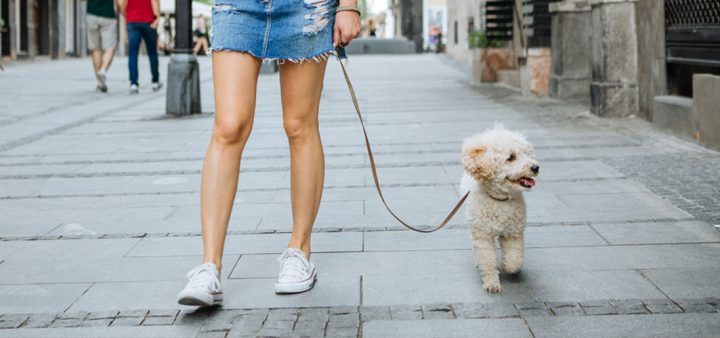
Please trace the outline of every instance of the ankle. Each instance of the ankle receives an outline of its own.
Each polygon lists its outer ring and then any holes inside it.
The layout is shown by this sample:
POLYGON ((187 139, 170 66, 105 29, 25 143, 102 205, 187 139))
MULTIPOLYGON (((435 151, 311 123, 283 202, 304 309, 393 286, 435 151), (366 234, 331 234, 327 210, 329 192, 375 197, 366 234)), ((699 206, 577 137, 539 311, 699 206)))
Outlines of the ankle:
POLYGON ((222 262, 219 260, 209 259, 205 259, 202 264, 211 263, 213 263, 216 267, 219 273, 220 271, 221 273, 222 266, 222 262))

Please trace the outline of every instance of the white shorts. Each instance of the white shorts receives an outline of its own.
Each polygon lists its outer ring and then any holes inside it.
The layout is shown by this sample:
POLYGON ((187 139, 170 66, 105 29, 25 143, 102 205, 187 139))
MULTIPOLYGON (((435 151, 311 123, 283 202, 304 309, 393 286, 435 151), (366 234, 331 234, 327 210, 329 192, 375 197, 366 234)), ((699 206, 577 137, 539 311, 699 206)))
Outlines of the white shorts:
POLYGON ((87 25, 88 49, 92 50, 96 50, 100 49, 105 50, 115 48, 118 40, 117 21, 113 18, 107 18, 88 14, 86 19, 87 25))

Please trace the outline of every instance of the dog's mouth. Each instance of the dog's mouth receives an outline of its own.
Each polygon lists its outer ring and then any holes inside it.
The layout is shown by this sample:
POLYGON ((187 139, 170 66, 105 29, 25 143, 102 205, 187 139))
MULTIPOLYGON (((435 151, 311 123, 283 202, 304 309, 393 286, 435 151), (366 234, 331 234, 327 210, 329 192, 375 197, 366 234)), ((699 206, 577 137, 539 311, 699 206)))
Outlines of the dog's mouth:
POLYGON ((536 183, 534 179, 530 177, 521 177, 521 178, 514 180, 511 182, 516 183, 525 188, 531 189, 531 188, 535 186, 536 183))

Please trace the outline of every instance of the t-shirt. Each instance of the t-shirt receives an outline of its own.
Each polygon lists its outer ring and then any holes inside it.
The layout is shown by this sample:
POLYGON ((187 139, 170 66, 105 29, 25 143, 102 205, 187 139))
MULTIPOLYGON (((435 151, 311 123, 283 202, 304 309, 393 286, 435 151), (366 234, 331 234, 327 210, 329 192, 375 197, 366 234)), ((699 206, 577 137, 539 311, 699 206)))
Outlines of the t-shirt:
POLYGON ((129 23, 149 23, 154 22, 155 18, 152 7, 152 0, 127 0, 126 11, 126 21, 129 23))
POLYGON ((115 18, 116 14, 115 13, 115 5, 114 0, 87 0, 87 13, 92 15, 109 18, 115 18))

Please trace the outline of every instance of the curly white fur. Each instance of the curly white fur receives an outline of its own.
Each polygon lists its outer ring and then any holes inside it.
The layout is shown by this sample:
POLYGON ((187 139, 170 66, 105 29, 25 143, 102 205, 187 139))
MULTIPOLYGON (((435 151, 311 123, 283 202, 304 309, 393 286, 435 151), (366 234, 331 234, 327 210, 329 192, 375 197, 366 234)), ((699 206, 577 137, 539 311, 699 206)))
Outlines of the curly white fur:
POLYGON ((509 273, 517 273, 523 264, 523 233, 526 226, 526 207, 522 194, 522 190, 530 190, 534 184, 533 178, 539 171, 533 148, 522 135, 510 131, 498 124, 496 127, 464 140, 462 151, 463 164, 465 172, 461 181, 461 190, 471 192, 466 202, 466 216, 470 227, 476 261, 482 272, 483 288, 489 293, 501 292, 495 245, 495 237, 499 239, 503 260, 503 270, 509 273))

